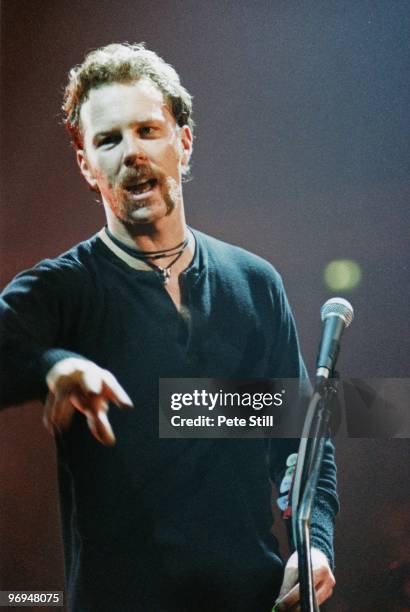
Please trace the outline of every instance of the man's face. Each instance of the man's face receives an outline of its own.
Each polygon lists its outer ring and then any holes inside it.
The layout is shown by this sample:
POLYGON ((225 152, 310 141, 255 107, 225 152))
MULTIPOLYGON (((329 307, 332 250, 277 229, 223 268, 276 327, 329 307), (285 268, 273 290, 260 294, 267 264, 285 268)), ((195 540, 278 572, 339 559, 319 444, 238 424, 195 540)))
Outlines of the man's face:
POLYGON ((170 214, 181 205, 182 199, 181 177, 190 157, 192 146, 192 136, 188 126, 178 126, 162 93, 156 85, 146 78, 131 84, 113 83, 91 90, 87 101, 82 105, 80 117, 84 148, 77 152, 77 159, 83 174, 89 184, 100 191, 105 204, 119 220, 128 225, 151 223, 170 214))

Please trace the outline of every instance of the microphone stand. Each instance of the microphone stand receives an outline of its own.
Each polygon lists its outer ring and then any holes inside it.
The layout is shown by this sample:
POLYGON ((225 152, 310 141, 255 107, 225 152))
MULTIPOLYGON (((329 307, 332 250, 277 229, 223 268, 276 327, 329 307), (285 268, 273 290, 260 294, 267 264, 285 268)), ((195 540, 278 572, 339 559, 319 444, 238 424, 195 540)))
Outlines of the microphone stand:
POLYGON ((293 538, 298 554, 298 559, 301 608, 302 612, 319 612, 314 589, 310 550, 310 525, 312 509, 324 453, 325 439, 328 435, 331 412, 331 401, 337 393, 338 375, 332 372, 332 378, 322 380, 315 388, 308 407, 299 448, 291 501, 292 505, 292 524, 293 538))

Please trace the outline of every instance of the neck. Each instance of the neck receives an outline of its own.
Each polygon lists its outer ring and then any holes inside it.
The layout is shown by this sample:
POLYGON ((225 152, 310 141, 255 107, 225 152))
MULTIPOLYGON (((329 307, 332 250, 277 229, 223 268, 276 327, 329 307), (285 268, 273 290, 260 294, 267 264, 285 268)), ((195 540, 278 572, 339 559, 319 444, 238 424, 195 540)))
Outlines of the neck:
POLYGON ((162 218, 152 223, 128 225, 124 223, 116 217, 112 213, 106 215, 108 228, 115 237, 126 245, 141 251, 153 251, 171 249, 176 245, 182 242, 188 234, 184 213, 180 214, 172 219, 173 214, 168 217, 162 218))
MULTIPOLYGON (((125 224, 116 217, 108 207, 105 207, 108 228, 114 237, 124 244, 130 247, 138 250, 147 252, 172 249, 183 241, 188 237, 188 244, 183 253, 173 267, 173 278, 177 278, 180 272, 184 270, 191 262, 195 251, 195 240, 193 234, 188 230, 185 219, 184 211, 182 207, 177 211, 175 209, 170 215, 162 218, 152 223, 129 225, 125 224)), ((169 256, 152 262, 160 265, 162 267, 166 267, 175 257, 169 256)))

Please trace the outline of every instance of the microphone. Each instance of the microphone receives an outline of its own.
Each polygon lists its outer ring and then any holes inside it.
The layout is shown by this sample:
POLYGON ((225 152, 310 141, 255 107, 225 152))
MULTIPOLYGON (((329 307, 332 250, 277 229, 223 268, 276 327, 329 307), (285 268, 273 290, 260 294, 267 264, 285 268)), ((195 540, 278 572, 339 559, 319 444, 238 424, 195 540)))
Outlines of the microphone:
POLYGON ((344 329, 350 325, 354 317, 353 307, 348 301, 339 297, 328 299, 321 308, 321 318, 324 324, 319 348, 319 352, 316 365, 317 367, 316 375, 318 384, 329 377, 336 364, 340 348, 340 342, 344 329))

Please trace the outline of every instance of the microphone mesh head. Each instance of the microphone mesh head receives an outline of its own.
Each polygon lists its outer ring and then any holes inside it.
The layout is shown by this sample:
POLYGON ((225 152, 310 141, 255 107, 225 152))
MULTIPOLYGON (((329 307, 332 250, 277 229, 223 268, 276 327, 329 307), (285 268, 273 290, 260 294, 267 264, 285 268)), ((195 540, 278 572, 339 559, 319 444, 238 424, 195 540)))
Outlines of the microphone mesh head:
POLYGON ((321 309, 321 320, 323 321, 330 316, 338 316, 342 318, 345 322, 346 328, 350 325, 354 317, 354 313, 352 305, 345 298, 336 297, 328 300, 324 303, 321 309))

